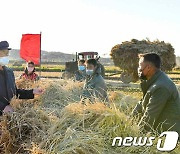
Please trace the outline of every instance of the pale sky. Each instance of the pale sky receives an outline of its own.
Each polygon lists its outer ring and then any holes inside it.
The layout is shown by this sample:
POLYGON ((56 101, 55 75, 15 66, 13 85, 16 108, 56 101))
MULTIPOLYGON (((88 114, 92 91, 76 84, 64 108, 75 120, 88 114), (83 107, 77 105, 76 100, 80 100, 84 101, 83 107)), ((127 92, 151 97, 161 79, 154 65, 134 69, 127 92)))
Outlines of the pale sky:
POLYGON ((180 56, 180 0, 0 0, 0 40, 7 40, 12 48, 16 49, 20 49, 20 42, 22 34, 33 33, 33 34, 42 32, 42 50, 51 51, 59 51, 68 53, 72 53, 86 51, 94 51, 99 52, 101 56, 108 56, 113 46, 124 41, 129 41, 133 38, 141 40, 147 38, 151 40, 159 39, 172 44, 175 49, 176 55, 180 56))

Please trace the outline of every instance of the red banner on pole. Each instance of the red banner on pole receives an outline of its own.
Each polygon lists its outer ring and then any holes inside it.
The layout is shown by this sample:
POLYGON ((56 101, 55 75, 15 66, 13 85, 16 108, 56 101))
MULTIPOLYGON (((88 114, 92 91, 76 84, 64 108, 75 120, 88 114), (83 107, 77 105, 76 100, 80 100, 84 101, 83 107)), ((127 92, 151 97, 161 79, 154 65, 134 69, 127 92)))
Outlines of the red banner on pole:
POLYGON ((36 65, 40 65, 41 51, 41 34, 23 34, 22 36, 20 48, 20 54, 21 58, 27 61, 31 61, 35 63, 36 65))

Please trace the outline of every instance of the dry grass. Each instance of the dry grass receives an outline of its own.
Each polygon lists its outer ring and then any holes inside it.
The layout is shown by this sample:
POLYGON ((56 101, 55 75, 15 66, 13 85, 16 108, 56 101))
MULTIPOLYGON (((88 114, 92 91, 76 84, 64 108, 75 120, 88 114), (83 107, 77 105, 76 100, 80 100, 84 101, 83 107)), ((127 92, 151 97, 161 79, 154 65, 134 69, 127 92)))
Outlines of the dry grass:
MULTIPOLYGON (((48 77, 61 77, 62 76, 62 72, 41 72, 41 76, 48 77)), ((16 78, 19 78, 22 73, 25 73, 22 71, 14 71, 14 74, 16 78)), ((40 72, 35 72, 39 75, 40 75, 40 72)))
POLYGON ((43 113, 45 112, 39 109, 35 109, 27 106, 27 107, 24 106, 15 111, 14 113, 5 115, 6 116, 1 117, 0 128, 1 134, 2 132, 0 141, 1 145, 0 149, 1 153, 6 153, 8 154, 13 153, 11 154, 18 153, 25 153, 27 148, 31 148, 31 144, 34 142, 38 143, 43 137, 46 133, 47 129, 49 128, 50 120, 47 114, 43 113))
MULTIPOLYGON (((32 84, 32 86, 36 87, 40 86, 46 89, 45 93, 40 97, 36 97, 35 100, 19 100, 13 99, 11 103, 14 109, 14 113, 5 115, 1 117, 0 128, 1 135, 0 142, 0 153, 11 154, 20 153, 24 154, 28 153, 35 154, 93 154, 139 153, 157 153, 156 147, 120 147, 111 147, 113 137, 122 136, 122 137, 131 136, 142 136, 139 128, 129 116, 130 110, 135 104, 138 99, 119 92, 109 92, 111 109, 100 102, 96 102, 92 104, 86 101, 86 105, 79 103, 80 98, 79 97, 82 91, 83 83, 62 80, 60 81, 44 80, 32 84)), ((19 81, 19 86, 28 86, 24 83, 19 81)), ((176 148, 175 152, 180 152, 179 148, 176 148)))

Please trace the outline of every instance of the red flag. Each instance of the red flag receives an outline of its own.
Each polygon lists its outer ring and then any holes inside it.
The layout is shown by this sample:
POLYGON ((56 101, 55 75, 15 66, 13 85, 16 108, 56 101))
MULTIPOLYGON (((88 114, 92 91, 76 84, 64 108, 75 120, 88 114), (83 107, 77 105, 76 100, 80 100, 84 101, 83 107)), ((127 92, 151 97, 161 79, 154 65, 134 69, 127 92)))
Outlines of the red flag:
POLYGON ((35 63, 37 65, 41 64, 40 63, 40 59, 41 45, 41 34, 23 34, 22 36, 20 50, 20 54, 21 58, 27 61, 31 61, 35 63))

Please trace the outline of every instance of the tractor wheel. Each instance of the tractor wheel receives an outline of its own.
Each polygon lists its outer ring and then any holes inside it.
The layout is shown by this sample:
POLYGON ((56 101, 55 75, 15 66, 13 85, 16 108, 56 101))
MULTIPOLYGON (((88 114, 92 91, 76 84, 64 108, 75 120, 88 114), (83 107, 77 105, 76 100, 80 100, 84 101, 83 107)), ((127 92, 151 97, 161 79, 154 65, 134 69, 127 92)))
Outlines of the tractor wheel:
POLYGON ((133 81, 133 75, 132 74, 127 72, 123 72, 122 74, 121 72, 120 79, 123 83, 128 84, 133 81))

